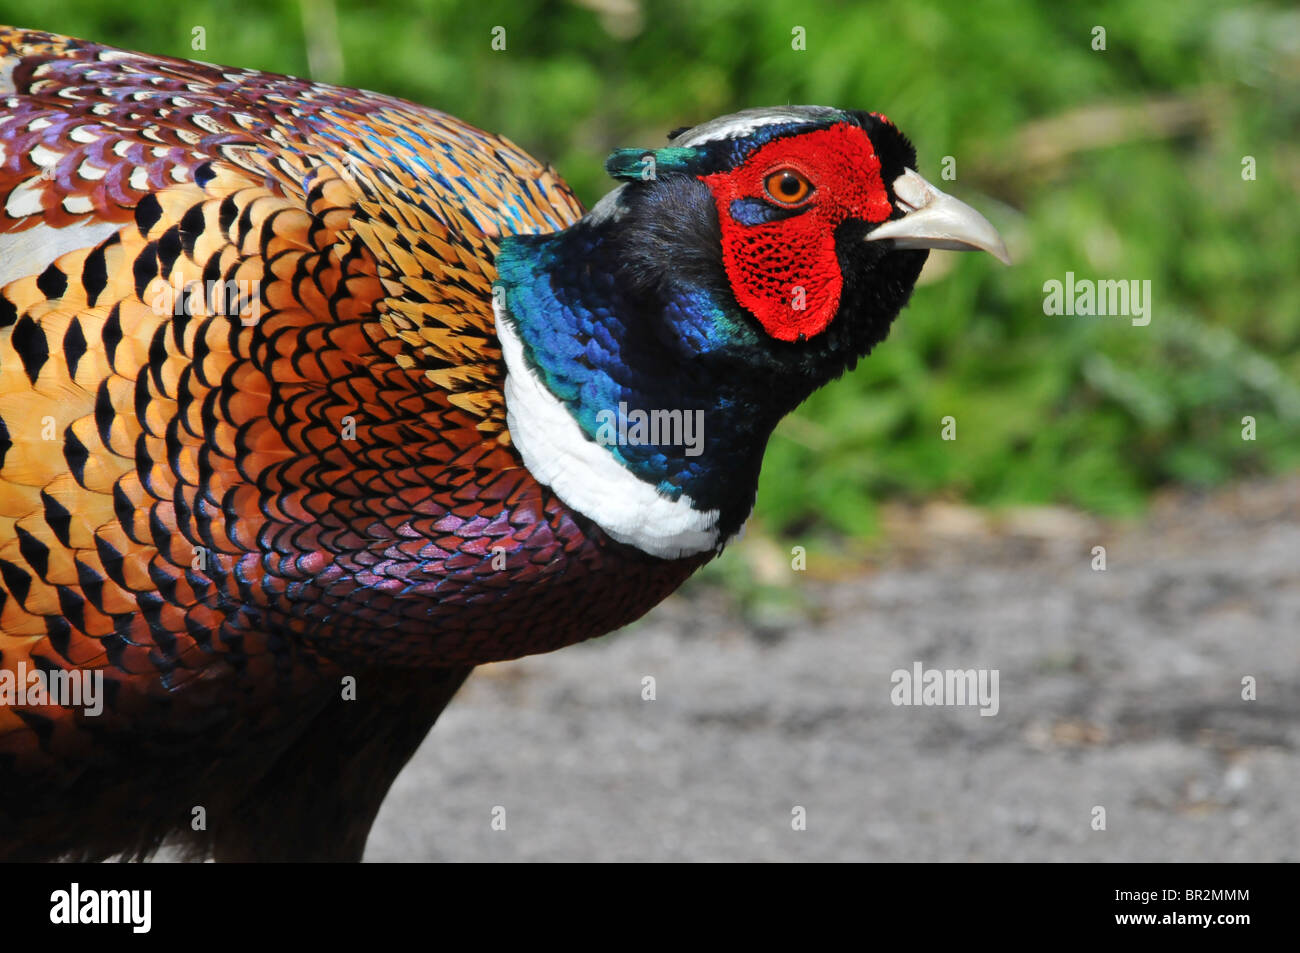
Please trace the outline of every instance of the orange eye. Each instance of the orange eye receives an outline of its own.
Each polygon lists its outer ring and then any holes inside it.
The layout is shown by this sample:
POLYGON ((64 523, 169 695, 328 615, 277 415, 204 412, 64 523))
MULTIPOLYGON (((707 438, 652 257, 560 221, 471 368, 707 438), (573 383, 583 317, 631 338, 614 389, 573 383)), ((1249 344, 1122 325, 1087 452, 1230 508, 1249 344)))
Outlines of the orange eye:
POLYGON ((764 181, 764 186, 768 197, 778 204, 787 207, 794 207, 804 203, 814 190, 811 184, 800 172, 786 168, 777 170, 767 175, 764 181))

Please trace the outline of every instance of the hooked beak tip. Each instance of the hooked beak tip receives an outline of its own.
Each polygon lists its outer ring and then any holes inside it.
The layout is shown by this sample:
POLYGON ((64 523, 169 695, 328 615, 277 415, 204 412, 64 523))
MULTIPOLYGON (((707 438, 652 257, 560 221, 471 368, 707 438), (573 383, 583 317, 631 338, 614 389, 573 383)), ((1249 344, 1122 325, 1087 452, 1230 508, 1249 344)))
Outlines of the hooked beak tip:
POLYGON ((895 248, 921 248, 987 252, 1006 265, 1013 264, 1003 239, 991 223, 972 207, 939 190, 913 170, 907 169, 893 184, 898 206, 906 211, 902 217, 884 222, 868 233, 866 241, 892 239, 895 248))

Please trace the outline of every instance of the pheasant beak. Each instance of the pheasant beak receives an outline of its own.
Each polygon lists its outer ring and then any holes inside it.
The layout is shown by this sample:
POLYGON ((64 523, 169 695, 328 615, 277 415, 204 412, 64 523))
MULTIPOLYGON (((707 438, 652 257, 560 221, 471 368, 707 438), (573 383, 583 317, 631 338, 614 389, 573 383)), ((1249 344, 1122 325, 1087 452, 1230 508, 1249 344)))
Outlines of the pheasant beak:
POLYGON ((897 205, 905 214, 900 218, 887 221, 876 227, 866 236, 866 240, 892 239, 895 248, 933 248, 968 251, 984 250, 1009 266, 1011 261, 1002 238, 990 222, 973 208, 936 188, 912 169, 908 169, 892 183, 897 205))

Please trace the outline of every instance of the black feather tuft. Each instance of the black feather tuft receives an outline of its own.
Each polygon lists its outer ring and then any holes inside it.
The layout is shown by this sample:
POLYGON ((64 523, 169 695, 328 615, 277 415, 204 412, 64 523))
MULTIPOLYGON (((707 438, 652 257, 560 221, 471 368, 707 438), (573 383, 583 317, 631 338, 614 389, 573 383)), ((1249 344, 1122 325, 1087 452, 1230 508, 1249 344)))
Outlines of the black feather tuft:
POLYGON ((721 232, 712 193, 704 183, 693 177, 682 175, 668 175, 653 182, 629 184, 622 197, 626 212, 616 228, 610 231, 609 240, 618 248, 614 258, 632 289, 642 293, 660 291, 665 280, 701 287, 731 297, 722 259, 721 232))

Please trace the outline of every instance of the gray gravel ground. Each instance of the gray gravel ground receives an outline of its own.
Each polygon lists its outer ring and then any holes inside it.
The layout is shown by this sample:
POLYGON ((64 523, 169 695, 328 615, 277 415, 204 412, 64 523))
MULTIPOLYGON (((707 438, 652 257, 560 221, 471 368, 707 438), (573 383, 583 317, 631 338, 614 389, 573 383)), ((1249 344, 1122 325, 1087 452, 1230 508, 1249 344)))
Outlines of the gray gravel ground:
POLYGON ((671 600, 626 632, 547 655, 478 670, 396 783, 372 833, 367 860, 882 860, 1295 861, 1300 852, 1300 480, 1247 486, 1208 499, 1182 498, 1161 504, 1139 527, 1104 527, 1076 518, 956 519, 940 510, 913 519, 907 545, 846 581, 800 579, 809 616, 757 638, 718 591, 698 588, 671 600), (1001 710, 988 718, 974 708, 893 706, 890 674, 917 661, 936 668, 998 669, 1001 710), (1092 571, 1090 550, 1106 545, 1107 571, 1092 571), (1258 700, 1242 700, 1242 676, 1257 678, 1258 700), (656 700, 642 700, 643 677, 656 679, 656 700), (1092 830, 1095 806, 1106 808, 1106 830, 1092 830), (806 830, 792 830, 793 808, 806 810, 806 830), (505 808, 505 831, 491 826, 497 806, 505 808))

